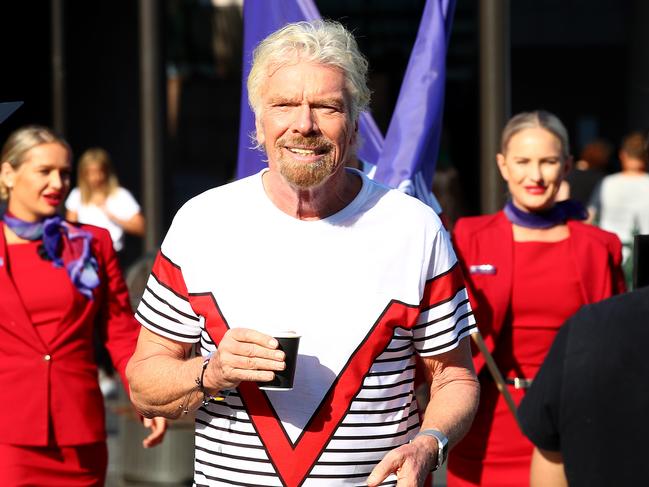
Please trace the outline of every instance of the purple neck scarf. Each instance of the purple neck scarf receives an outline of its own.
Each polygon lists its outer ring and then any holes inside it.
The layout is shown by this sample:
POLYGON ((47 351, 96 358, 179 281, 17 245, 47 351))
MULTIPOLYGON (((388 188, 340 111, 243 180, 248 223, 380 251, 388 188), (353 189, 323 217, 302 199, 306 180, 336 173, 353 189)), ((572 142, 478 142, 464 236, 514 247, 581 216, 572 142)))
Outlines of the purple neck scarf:
POLYGON ((22 239, 33 241, 42 239, 44 251, 47 258, 53 262, 54 267, 65 267, 68 274, 74 286, 85 296, 89 299, 93 299, 92 290, 99 285, 98 265, 96 260, 90 251, 91 234, 66 223, 60 216, 54 216, 38 222, 26 222, 6 212, 2 218, 5 224, 22 239), (62 240, 64 249, 60 252, 62 240))
POLYGON ((574 200, 569 199, 557 203, 551 208, 542 212, 526 212, 515 206, 511 199, 507 202, 503 210, 506 216, 512 224, 524 227, 538 229, 546 229, 564 223, 568 220, 586 220, 589 214, 582 204, 574 200))

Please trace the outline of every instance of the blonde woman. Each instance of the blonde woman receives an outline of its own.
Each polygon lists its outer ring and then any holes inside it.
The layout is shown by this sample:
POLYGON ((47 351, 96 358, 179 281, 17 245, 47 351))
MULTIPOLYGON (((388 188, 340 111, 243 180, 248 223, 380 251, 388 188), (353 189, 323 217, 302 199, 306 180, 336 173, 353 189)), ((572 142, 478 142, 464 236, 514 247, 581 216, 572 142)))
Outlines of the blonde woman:
MULTIPOLYGON (((125 367, 135 348, 139 328, 132 314, 128 294, 108 231, 94 226, 69 223, 58 216, 58 210, 70 187, 71 155, 67 142, 46 127, 30 126, 15 131, 5 143, 0 156, 0 198, 7 200, 7 210, 0 219, 0 379, 0 486, 31 485, 97 487, 104 485, 107 463, 104 405, 98 382, 92 339, 94 331, 101 338, 126 386, 125 367)), ((162 418, 144 421, 153 430, 143 443, 146 448, 161 442, 166 426, 162 418)))
POLYGON ((65 203, 66 211, 66 218, 70 221, 91 224, 107 229, 110 233, 115 250, 119 252, 123 249, 125 233, 143 237, 145 229, 145 221, 139 205, 130 192, 119 185, 118 179, 113 168, 109 154, 103 148, 92 148, 85 151, 79 159, 77 184, 77 188, 73 189, 65 203))
MULTIPOLYGON (((467 280, 471 303, 484 340, 507 383, 514 401, 518 404, 531 384, 561 325, 583 305, 602 300, 625 290, 621 266, 621 243, 615 235, 583 223, 588 214, 582 206, 570 200, 558 202, 556 196, 571 164, 568 136, 565 126, 555 115, 544 111, 523 112, 511 118, 503 130, 500 153, 496 157, 499 170, 509 189, 510 199, 502 210, 494 214, 459 219, 453 231, 454 243, 467 280)), ((481 384, 480 406, 470 431, 450 454, 447 483, 449 487, 516 487, 528 485, 533 445, 524 437, 498 389, 485 367, 483 357, 474 352, 474 362, 481 384)))

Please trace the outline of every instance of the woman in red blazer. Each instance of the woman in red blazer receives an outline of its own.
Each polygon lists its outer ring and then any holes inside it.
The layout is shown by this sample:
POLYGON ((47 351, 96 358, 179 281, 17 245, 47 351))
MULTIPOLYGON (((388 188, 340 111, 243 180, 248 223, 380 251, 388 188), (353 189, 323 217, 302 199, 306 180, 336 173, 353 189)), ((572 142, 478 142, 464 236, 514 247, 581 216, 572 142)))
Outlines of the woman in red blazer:
MULTIPOLYGON (((507 383, 514 401, 518 404, 541 364, 561 324, 582 305, 601 300, 625 289, 621 265, 621 243, 615 235, 578 221, 587 217, 586 210, 570 200, 557 203, 555 197, 571 163, 566 129, 557 117, 547 112, 539 111, 518 114, 504 128, 497 164, 512 196, 503 211, 490 215, 460 219, 454 229, 453 236, 455 247, 464 270, 471 301, 481 334, 507 383)), ((481 486, 529 486, 529 467, 533 446, 521 433, 513 416, 484 365, 484 358, 474 349, 474 361, 481 383, 481 402, 471 430, 450 454, 448 469, 448 487, 481 486)))
MULTIPOLYGON (((92 340, 95 327, 97 327, 125 384, 124 369, 135 348, 139 327, 133 317, 126 289, 108 231, 96 227, 66 223, 56 214, 70 187, 70 150, 66 142, 46 128, 32 126, 15 131, 4 145, 0 161, 0 197, 9 201, 0 226, 0 486, 32 485, 99 486, 104 484, 107 458, 103 397, 99 389, 92 340)), ((145 441, 146 447, 160 442, 166 426, 162 419, 146 423, 154 430, 145 441)))

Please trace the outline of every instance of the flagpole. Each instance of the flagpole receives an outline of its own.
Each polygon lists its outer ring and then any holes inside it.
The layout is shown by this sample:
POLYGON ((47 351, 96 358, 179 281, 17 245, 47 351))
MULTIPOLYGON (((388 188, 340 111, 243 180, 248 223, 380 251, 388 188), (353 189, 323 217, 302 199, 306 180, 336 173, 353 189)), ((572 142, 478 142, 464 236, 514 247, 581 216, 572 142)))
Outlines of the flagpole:
POLYGON ((520 429, 520 424, 518 420, 517 411, 517 407, 508 389, 504 379, 499 369, 487 347, 480 333, 476 332, 471 335, 473 341, 479 349, 485 360, 487 366, 499 391, 503 396, 507 405, 515 419, 520 429))

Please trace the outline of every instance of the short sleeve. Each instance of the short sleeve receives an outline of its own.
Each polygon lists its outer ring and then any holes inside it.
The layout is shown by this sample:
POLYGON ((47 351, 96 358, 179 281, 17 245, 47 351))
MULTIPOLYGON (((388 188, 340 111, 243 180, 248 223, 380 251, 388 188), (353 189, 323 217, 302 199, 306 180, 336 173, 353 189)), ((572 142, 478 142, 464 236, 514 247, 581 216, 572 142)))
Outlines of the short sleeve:
POLYGON ((81 205, 81 196, 80 192, 78 188, 74 188, 70 193, 68 197, 65 202, 65 206, 66 210, 72 211, 78 213, 81 205))
POLYGON ((180 253, 174 251, 187 242, 182 238, 182 218, 177 215, 166 236, 156 258, 136 313, 136 319, 145 327, 153 332, 179 342, 194 343, 198 342, 200 338, 202 319, 194 312, 189 299, 189 295, 183 274, 180 253))
POLYGON ((477 331, 476 324, 466 290, 462 272, 446 231, 440 228, 433 242, 429 265, 427 272, 423 298, 420 304, 420 312, 417 323, 413 330, 415 348, 421 356, 430 356, 439 354, 449 351, 456 347, 461 339, 477 331))
POLYGON ((141 210, 140 206, 130 192, 124 188, 119 187, 115 197, 110 198, 107 204, 112 213, 119 218, 127 220, 138 214, 141 210))
POLYGON ((561 444, 561 433, 559 427, 564 365, 571 322, 569 320, 559 331, 552 346, 530 388, 520 404, 518 415, 523 433, 539 448, 551 451, 559 451, 561 444))

